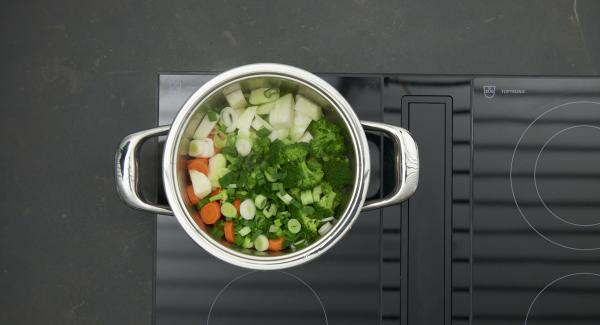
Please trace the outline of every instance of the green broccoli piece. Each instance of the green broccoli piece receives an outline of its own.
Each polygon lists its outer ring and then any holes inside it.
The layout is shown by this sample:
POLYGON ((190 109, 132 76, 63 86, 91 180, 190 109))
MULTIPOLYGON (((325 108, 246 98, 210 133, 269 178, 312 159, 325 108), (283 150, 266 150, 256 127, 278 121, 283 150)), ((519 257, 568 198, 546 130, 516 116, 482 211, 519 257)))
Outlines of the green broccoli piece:
POLYGON ((307 162, 303 160, 298 162, 291 163, 286 165, 284 171, 285 169, 286 174, 282 181, 282 182, 286 188, 293 188, 297 187, 303 190, 310 189, 319 184, 323 178, 324 174, 320 164, 314 164, 312 169, 308 167, 307 162))
POLYGON ((252 151, 259 155, 265 154, 265 153, 269 152, 269 150, 271 143, 270 139, 267 137, 257 137, 254 142, 252 147, 252 151))
POLYGON ((281 140, 277 139, 270 144, 270 148, 266 154, 266 161, 272 165, 279 165, 284 163, 285 162, 284 151, 285 144, 281 140))
POLYGON ((352 173, 348 159, 333 158, 323 162, 323 170, 325 174, 325 180, 329 182, 334 188, 339 189, 351 184, 353 177, 352 173))
POLYGON ((283 149, 283 156, 285 160, 289 162, 296 161, 304 160, 309 153, 310 148, 309 144, 305 143, 294 143, 286 145, 283 149))
POLYGON ((333 216, 336 208, 339 204, 339 197, 333 189, 330 184, 324 182, 321 186, 323 191, 323 194, 318 202, 316 202, 313 206, 315 210, 314 215, 318 218, 323 218, 333 216))
POLYGON ((307 216, 303 216, 300 218, 302 222, 302 228, 308 235, 312 237, 316 237, 318 234, 318 230, 319 220, 317 219, 311 218, 307 216))
POLYGON ((311 151, 314 155, 323 159, 323 160, 327 160, 332 156, 339 156, 345 154, 346 150, 344 139, 341 133, 339 126, 325 119, 323 119, 312 122, 308 128, 313 138, 310 142, 311 151))

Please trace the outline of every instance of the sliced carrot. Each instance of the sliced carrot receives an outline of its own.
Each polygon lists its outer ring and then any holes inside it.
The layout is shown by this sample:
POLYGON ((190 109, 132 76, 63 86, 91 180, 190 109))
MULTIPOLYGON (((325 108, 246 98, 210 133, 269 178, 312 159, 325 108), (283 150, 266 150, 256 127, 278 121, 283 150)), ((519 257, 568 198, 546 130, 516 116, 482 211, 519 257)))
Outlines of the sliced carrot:
POLYGON ((231 243, 234 243, 234 225, 233 221, 226 221, 224 225, 224 234, 227 241, 231 243))
POLYGON ((268 249, 271 251, 280 251, 283 249, 284 239, 283 237, 280 237, 276 239, 270 239, 268 240, 269 244, 268 249))
POLYGON ((190 170, 196 170, 208 176, 208 159, 206 158, 197 158, 195 159, 189 160, 187 166, 189 171, 190 170))
POLYGON ((193 218, 194 220, 201 230, 206 231, 207 227, 206 225, 199 216, 200 215, 194 215, 193 218))
POLYGON ((200 211, 200 216, 203 222, 210 225, 214 224, 219 220, 221 216, 220 209, 220 205, 218 201, 213 201, 215 202, 210 202, 203 206, 200 211))
POLYGON ((239 217, 240 213, 241 200, 238 198, 233 201, 233 204, 237 211, 237 214, 239 217))
POLYGON ((197 205, 199 201, 199 199, 195 194, 192 185, 188 185, 186 189, 186 192, 188 197, 190 201, 193 205, 197 205))

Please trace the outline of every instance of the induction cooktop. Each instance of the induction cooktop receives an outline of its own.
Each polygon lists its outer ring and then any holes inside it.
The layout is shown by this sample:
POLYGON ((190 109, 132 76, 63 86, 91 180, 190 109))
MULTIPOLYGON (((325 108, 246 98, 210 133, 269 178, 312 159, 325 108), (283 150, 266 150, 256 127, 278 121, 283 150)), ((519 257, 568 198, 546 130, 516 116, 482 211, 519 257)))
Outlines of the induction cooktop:
MULTIPOLYGON (((251 271, 229 265, 209 255, 189 239, 172 216, 157 216, 155 303, 155 324, 400 324, 404 325, 471 324, 600 324, 600 79, 588 78, 350 75, 320 75, 343 94, 360 118, 398 125, 410 130, 419 146, 421 167, 419 188, 410 200, 400 205, 362 213, 351 231, 332 249, 318 259, 302 266, 281 271, 251 271)), ((169 124, 185 100, 214 74, 159 74, 158 124, 169 124)), ((368 135, 373 171, 368 197, 381 197, 394 188, 391 144, 384 138, 368 135)), ((164 199, 159 186, 159 199, 164 199)))

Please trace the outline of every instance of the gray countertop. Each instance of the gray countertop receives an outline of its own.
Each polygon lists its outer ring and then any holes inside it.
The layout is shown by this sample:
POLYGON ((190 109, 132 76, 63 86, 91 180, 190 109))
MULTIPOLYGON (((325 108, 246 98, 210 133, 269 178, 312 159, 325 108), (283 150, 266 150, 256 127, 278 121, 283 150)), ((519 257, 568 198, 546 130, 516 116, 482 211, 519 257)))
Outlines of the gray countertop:
POLYGON ((155 217, 123 206, 114 190, 113 153, 122 136, 154 125, 156 120, 157 74, 163 71, 217 71, 252 62, 282 62, 318 72, 352 72, 417 74, 600 75, 600 2, 596 1, 392 1, 219 1, 215 3, 194 1, 99 1, 93 3, 60 0, 41 4, 5 1, 0 5, 2 46, 0 63, 2 67, 0 130, 3 148, 0 158, 1 195, 0 242, 0 324, 148 324, 152 322, 155 217))

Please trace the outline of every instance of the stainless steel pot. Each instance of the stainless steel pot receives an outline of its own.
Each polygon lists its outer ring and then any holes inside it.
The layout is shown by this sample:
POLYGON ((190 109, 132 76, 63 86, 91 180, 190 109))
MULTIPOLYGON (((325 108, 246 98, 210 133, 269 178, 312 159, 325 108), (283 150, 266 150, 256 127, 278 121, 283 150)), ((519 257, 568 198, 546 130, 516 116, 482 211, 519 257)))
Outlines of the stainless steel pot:
POLYGON ((265 270, 281 269, 305 263, 321 255, 341 239, 353 224, 361 211, 380 208, 402 202, 411 196, 417 188, 419 171, 418 149, 409 132, 399 127, 381 123, 360 121, 346 100, 330 84, 313 74, 301 69, 281 64, 251 64, 232 69, 220 74, 199 88, 185 103, 170 126, 162 126, 132 134, 123 139, 116 154, 116 176, 118 193, 127 204, 134 208, 158 214, 174 215, 185 231, 197 244, 216 257, 232 264, 247 268, 265 270), (239 249, 215 239, 197 225, 192 216, 197 213, 185 194, 185 186, 189 183, 185 166, 187 146, 199 122, 209 108, 226 106, 226 101, 222 93, 223 88, 238 82, 244 90, 251 89, 259 85, 274 85, 301 93, 321 105, 327 118, 344 126, 354 178, 351 194, 342 205, 342 212, 332 230, 307 247, 300 250, 271 253, 263 253, 239 249), (140 146, 146 139, 167 134, 162 162, 163 182, 169 206, 158 206, 141 198, 138 188, 138 154, 140 146), (365 202, 371 171, 369 153, 365 131, 378 133, 390 138, 394 144, 394 154, 396 186, 392 193, 379 200, 365 202))

